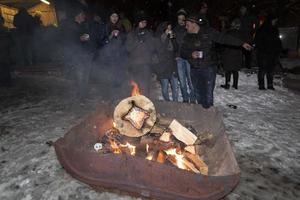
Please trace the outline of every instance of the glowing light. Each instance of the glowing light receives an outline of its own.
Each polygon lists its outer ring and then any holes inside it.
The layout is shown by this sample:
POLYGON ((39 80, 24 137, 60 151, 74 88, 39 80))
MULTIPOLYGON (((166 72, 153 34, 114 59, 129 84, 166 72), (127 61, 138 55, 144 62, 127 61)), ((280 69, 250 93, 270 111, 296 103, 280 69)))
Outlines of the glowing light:
POLYGON ((187 169, 185 165, 184 164, 184 160, 183 162, 184 155, 181 155, 176 152, 176 149, 170 149, 165 151, 167 155, 170 155, 175 157, 176 161, 177 167, 181 169, 187 169))
POLYGON ((42 2, 48 5, 50 5, 50 2, 46 0, 39 0, 42 2))
POLYGON ((130 154, 134 156, 136 153, 136 147, 132 145, 127 142, 126 145, 122 145, 122 144, 119 146, 123 147, 128 148, 130 152, 130 154))

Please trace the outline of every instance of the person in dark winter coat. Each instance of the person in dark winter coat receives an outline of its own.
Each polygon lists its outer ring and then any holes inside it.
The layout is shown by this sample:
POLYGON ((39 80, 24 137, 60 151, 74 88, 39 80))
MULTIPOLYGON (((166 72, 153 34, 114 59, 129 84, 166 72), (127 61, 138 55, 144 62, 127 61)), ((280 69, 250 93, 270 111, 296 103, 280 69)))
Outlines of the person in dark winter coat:
POLYGON ((16 28, 17 36, 17 43, 20 50, 21 55, 22 65, 33 65, 34 56, 33 47, 33 37, 35 25, 35 21, 33 17, 29 14, 25 8, 21 8, 17 14, 14 17, 13 23, 16 28))
MULTIPOLYGON (((226 89, 230 89, 230 85, 231 75, 233 75, 233 83, 232 87, 236 89, 238 89, 238 85, 239 71, 242 65, 243 60, 242 56, 243 56, 241 47, 231 46, 227 45, 223 45, 223 51, 221 54, 221 58, 224 70, 225 70, 225 84, 220 86, 226 89)), ((239 30, 240 26, 240 20, 237 18, 233 20, 231 24, 231 28, 225 33, 229 35, 230 35, 236 38, 238 38, 242 40, 242 34, 239 30)))
POLYGON ((174 32, 173 32, 171 23, 169 22, 165 22, 160 25, 157 36, 159 40, 159 44, 157 52, 159 62, 158 65, 154 66, 154 70, 157 75, 157 77, 161 84, 162 89, 162 93, 164 100, 169 101, 170 101, 169 92, 169 84, 171 85, 172 95, 172 100, 174 101, 178 101, 178 94, 177 87, 178 83, 177 74, 177 69, 175 57, 175 53, 177 52, 177 45, 174 32))
POLYGON ((113 38, 114 36, 114 34, 118 34, 120 31, 122 34, 120 36, 124 37, 125 29, 122 24, 120 20, 120 17, 117 11, 115 10, 111 10, 109 17, 109 19, 107 25, 107 33, 111 33, 109 34, 109 38, 113 38))
POLYGON ((258 74, 258 81, 259 89, 261 90, 265 90, 265 83, 264 78, 266 74, 267 80, 267 88, 273 90, 274 90, 273 83, 273 74, 275 67, 275 65, 279 58, 280 53, 282 49, 282 46, 281 41, 279 37, 279 33, 278 28, 274 25, 276 21, 277 20, 271 17, 267 17, 266 21, 263 24, 257 31, 254 42, 255 42, 257 50, 257 60, 259 69, 258 74))
POLYGON ((183 102, 195 102, 195 96, 190 73, 191 68, 189 62, 185 59, 183 59, 180 55, 179 49, 182 44, 185 33, 186 35, 185 21, 187 14, 187 13, 184 9, 180 9, 177 13, 177 24, 174 29, 176 40, 178 47, 178 49, 176 53, 176 57, 178 74, 180 86, 181 91, 183 99, 183 102), (188 93, 188 88, 190 91, 190 93, 188 93))
POLYGON ((98 49, 101 44, 100 38, 101 40, 102 36, 98 36, 102 31, 97 29, 96 23, 92 23, 88 21, 86 16, 86 12, 81 10, 79 14, 74 17, 75 23, 69 24, 67 31, 68 32, 64 32, 66 41, 64 43, 66 46, 65 55, 69 63, 75 68, 75 72, 77 87, 77 97, 80 102, 84 101, 87 97, 88 93, 88 86, 92 64, 98 49))
POLYGON ((0 14, 0 86, 10 86, 11 84, 10 66, 11 62, 10 58, 10 49, 12 45, 12 40, 11 36, 9 32, 4 26, 4 20, 2 16, 0 14))
POLYGON ((124 76, 124 74, 126 74, 125 66, 127 62, 127 54, 125 46, 125 35, 124 31, 119 23, 119 18, 117 13, 113 12, 110 16, 110 19, 107 26, 107 43, 100 51, 100 57, 99 62, 102 68, 103 68, 108 72, 112 74, 112 78, 111 82, 113 86, 120 86, 126 80, 124 76))
POLYGON ((215 58, 215 54, 212 49, 214 42, 222 44, 225 44, 237 46, 242 46, 250 51, 252 48, 249 44, 242 41, 229 35, 220 33, 213 29, 206 26, 202 27, 204 20, 197 14, 191 14, 187 19, 186 23, 187 33, 183 39, 183 43, 181 47, 181 56, 189 61, 192 67, 191 74, 192 79, 195 92, 198 103, 202 105, 205 108, 210 108, 213 104, 213 93, 215 85, 216 73, 217 70, 215 58))
MULTIPOLYGON (((257 20, 255 16, 250 13, 248 8, 244 5, 243 4, 240 8, 240 17, 241 25, 240 30, 242 34, 244 42, 245 41, 251 44, 253 43, 253 35, 254 35, 258 20, 257 20)), ((243 50, 244 58, 244 63, 245 67, 249 69, 251 68, 252 58, 252 51, 247 51, 243 50)))
POLYGON ((151 72, 152 74, 151 66, 154 55, 157 49, 157 43, 151 31, 147 29, 147 17, 143 14, 139 14, 136 18, 137 26, 132 32, 128 34, 126 45, 127 50, 129 54, 128 65, 129 72, 132 79, 139 84, 142 94, 149 97, 150 92, 151 72))

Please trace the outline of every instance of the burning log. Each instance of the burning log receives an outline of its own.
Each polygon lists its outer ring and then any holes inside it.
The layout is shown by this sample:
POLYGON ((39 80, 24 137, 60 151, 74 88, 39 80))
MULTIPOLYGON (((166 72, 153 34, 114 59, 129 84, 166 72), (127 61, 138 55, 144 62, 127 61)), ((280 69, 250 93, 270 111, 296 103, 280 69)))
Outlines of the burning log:
POLYGON ((167 158, 167 154, 164 152, 162 151, 158 151, 160 152, 158 153, 156 161, 160 163, 165 163, 165 162, 167 158))
POLYGON ((208 175, 208 167, 205 163, 200 157, 200 156, 196 154, 192 154, 188 152, 184 152, 184 156, 195 164, 195 166, 199 169, 200 173, 204 175, 208 175))
POLYGON ((192 145, 196 142, 197 138, 197 136, 193 134, 193 133, 183 126, 176 120, 173 120, 169 127, 172 131, 172 134, 180 141, 186 144, 187 145, 192 145))
POLYGON ((144 135, 150 132, 156 121, 156 113, 154 105, 149 99, 141 95, 133 96, 125 99, 120 102, 116 107, 114 113, 114 118, 115 126, 120 132, 120 134, 130 137, 139 137, 144 135))
POLYGON ((200 171, 196 168, 194 164, 186 159, 183 154, 178 154, 176 151, 176 149, 169 149, 171 150, 167 150, 166 153, 168 156, 167 155, 167 160, 169 161, 174 165, 181 169, 193 171, 195 173, 200 173, 200 171))

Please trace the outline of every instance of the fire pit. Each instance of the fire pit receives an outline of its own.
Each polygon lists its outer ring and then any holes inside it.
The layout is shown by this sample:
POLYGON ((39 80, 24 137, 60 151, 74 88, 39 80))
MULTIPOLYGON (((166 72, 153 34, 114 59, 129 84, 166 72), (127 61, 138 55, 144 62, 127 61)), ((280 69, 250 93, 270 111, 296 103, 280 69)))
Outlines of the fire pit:
MULTIPOLYGON (((124 133, 111 127, 118 125, 112 119, 117 116, 109 106, 100 106, 97 112, 88 117, 85 121, 71 129, 66 135, 55 142, 55 148, 58 159, 67 172, 77 179, 88 184, 97 190, 108 189, 116 189, 137 196, 160 199, 171 200, 177 199, 182 200, 221 199, 234 189, 239 180, 240 171, 226 135, 225 130, 220 113, 214 110, 205 110, 201 106, 166 102, 154 102, 155 110, 150 105, 147 111, 139 107, 135 112, 144 112, 145 120, 149 120, 145 126, 136 126, 137 131, 131 137, 129 132, 124 133), (156 120, 152 113, 158 113, 156 124, 160 124, 159 119, 174 119, 169 127, 173 132, 171 144, 169 132, 165 132, 154 142, 145 144, 146 148, 142 151, 143 141, 148 141, 150 132, 157 128, 152 122, 156 120), (180 167, 178 155, 182 158, 185 167, 180 167), (175 134, 176 127, 186 134, 175 134), (170 145, 178 144, 176 148, 168 149, 170 145), (156 150, 150 155, 149 146, 156 150), (182 153, 177 155, 178 147, 182 153), (191 133, 184 127, 190 127, 191 133), (101 150, 96 152, 96 145, 101 150), (184 125, 181 128, 180 123, 184 125)), ((126 119, 127 115, 122 118, 127 123, 132 123, 126 119)))

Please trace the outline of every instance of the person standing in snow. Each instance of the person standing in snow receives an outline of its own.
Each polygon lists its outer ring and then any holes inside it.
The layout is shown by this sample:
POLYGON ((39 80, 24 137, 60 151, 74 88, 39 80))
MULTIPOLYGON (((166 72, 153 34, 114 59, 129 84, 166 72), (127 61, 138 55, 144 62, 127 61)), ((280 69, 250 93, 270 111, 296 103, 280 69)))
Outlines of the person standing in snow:
POLYGON ((274 90, 273 83, 273 74, 275 67, 277 61, 278 61, 279 57, 282 47, 281 41, 279 37, 279 33, 278 29, 275 25, 277 19, 272 17, 273 16, 268 16, 266 20, 262 25, 257 31, 255 38, 255 42, 257 50, 257 58, 259 70, 258 73, 258 84, 260 90, 265 90, 265 84, 264 77, 267 76, 267 89, 274 90))
POLYGON ((129 54, 129 58, 128 67, 131 78, 133 80, 139 85, 142 94, 146 96, 150 96, 150 90, 151 76, 152 72, 151 67, 154 55, 157 49, 157 42, 154 37, 151 31, 147 27, 148 20, 147 16, 143 13, 139 13, 136 18, 137 27, 133 31, 128 34, 126 44, 126 48, 129 54))
POLYGON ((191 71, 191 75, 196 96, 198 103, 202 105, 206 109, 213 106, 213 95, 215 84, 217 68, 215 58, 215 52, 213 52, 213 44, 216 43, 231 45, 236 46, 244 46, 242 47, 250 51, 252 48, 250 45, 237 38, 235 38, 227 34, 223 34, 209 27, 204 24, 205 20, 201 18, 198 14, 192 14, 188 16, 186 22, 187 34, 185 35, 181 49, 181 56, 189 61, 192 67, 191 71))
POLYGON ((158 32, 157 36, 159 41, 159 47, 157 51, 159 63, 153 67, 156 73, 159 81, 160 81, 162 89, 162 93, 164 100, 169 101, 171 100, 169 96, 169 85, 171 85, 172 95, 172 101, 178 101, 178 93, 177 88, 178 84, 177 73, 177 69, 175 57, 175 53, 178 47, 176 42, 175 35, 172 29, 172 26, 170 22, 163 22, 159 27, 157 32, 158 32))
MULTIPOLYGON (((242 65, 243 60, 242 55, 243 57, 242 48, 240 47, 225 45, 223 45, 223 51, 221 54, 221 58, 224 70, 225 70, 225 84, 220 86, 225 89, 229 89, 230 85, 231 75, 233 76, 233 83, 232 87, 236 89, 238 89, 238 85, 239 71, 242 65)), ((231 26, 231 28, 225 33, 237 38, 242 39, 242 34, 239 30, 240 26, 240 20, 237 18, 232 21, 231 26)))
POLYGON ((195 98, 194 89, 192 83, 190 71, 191 71, 191 67, 188 61, 187 60, 182 58, 179 51, 183 41, 184 35, 186 34, 186 30, 185 25, 186 25, 185 21, 186 19, 187 13, 184 9, 180 9, 177 13, 177 24, 174 29, 176 38, 176 41, 178 46, 176 54, 177 67, 180 86, 181 91, 183 99, 183 102, 187 103, 188 102, 195 102, 195 98), (190 93, 188 93, 188 92, 188 87, 190 91, 190 93))

